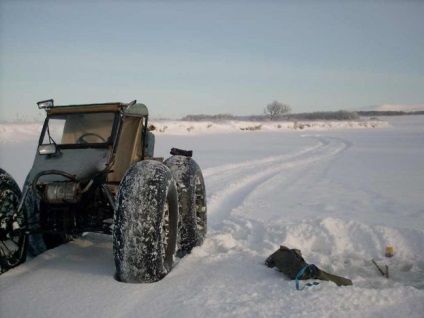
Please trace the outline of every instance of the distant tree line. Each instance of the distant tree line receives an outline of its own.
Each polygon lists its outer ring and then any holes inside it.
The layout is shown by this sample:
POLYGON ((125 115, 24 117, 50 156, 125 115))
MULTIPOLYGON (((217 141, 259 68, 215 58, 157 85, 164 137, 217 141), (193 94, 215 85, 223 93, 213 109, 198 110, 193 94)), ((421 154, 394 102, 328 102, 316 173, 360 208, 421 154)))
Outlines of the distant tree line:
MULTIPOLYGON (((330 112, 316 112, 310 113, 288 114, 279 114, 273 115, 272 121, 292 121, 307 120, 311 121, 316 120, 359 120, 359 115, 355 112, 346 111, 340 110, 342 111, 330 112)), ((240 116, 235 116, 230 114, 226 114, 208 115, 203 114, 199 115, 187 115, 180 120, 187 121, 222 121, 229 120, 252 121, 270 121, 271 119, 269 114, 260 115, 240 116)))
POLYGON ((229 120, 250 121, 311 121, 329 120, 340 121, 359 120, 361 116, 363 117, 388 116, 411 115, 420 115, 424 114, 424 111, 407 112, 401 111, 348 111, 344 110, 334 111, 325 111, 305 113, 291 113, 291 107, 276 100, 271 103, 267 104, 263 111, 262 115, 239 116, 235 116, 231 114, 223 114, 209 115, 205 114, 193 115, 188 115, 182 118, 183 121, 225 121, 229 120))
POLYGON ((229 114, 222 114, 212 115, 201 114, 197 115, 188 115, 182 118, 181 120, 186 121, 214 121, 237 120, 237 117, 233 115, 229 114))
POLYGON ((288 115, 287 114, 286 119, 291 121, 296 120, 334 120, 339 121, 354 120, 358 120, 360 117, 358 113, 356 112, 351 111, 339 110, 340 111, 328 112, 319 112, 305 113, 301 113, 288 115))
POLYGON ((358 115, 363 116, 393 116, 412 115, 423 115, 424 113, 424 111, 414 111, 410 112, 400 111, 357 111, 358 115))

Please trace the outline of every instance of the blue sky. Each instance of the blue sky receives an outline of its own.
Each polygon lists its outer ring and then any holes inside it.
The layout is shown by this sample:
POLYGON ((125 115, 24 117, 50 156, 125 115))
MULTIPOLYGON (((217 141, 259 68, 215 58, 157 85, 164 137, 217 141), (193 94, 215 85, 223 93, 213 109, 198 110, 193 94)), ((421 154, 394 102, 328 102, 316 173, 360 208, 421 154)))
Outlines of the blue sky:
POLYGON ((0 119, 12 119, 19 115, 32 116, 37 113, 36 101, 54 97, 56 104, 67 104, 118 101, 127 102, 135 99, 147 105, 153 117, 179 118, 188 114, 209 114, 228 113, 236 115, 261 114, 267 103, 276 100, 291 105, 293 112, 301 112, 348 109, 388 103, 397 104, 424 104, 424 1, 214 1, 10 1, 0 0, 0 119))

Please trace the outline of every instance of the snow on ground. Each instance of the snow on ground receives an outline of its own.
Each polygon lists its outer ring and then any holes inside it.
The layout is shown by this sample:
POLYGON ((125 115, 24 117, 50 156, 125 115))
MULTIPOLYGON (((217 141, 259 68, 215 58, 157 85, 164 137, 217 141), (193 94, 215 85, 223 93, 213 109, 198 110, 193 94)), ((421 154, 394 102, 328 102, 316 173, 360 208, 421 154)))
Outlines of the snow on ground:
MULTIPOLYGON (((241 131, 239 122, 216 125, 194 124, 190 131, 180 123, 157 123, 156 155, 167 157, 171 147, 191 149, 205 176, 208 201, 208 235, 203 245, 178 262, 174 269, 162 281, 152 284, 124 284, 115 281, 111 238, 105 235, 91 234, 47 252, 0 276, 0 317, 85 317, 95 315, 105 317, 422 317, 424 310, 424 200, 421 193, 424 188, 424 116, 387 117, 376 129, 361 127, 310 127, 294 129, 275 126, 254 131, 241 131), (282 274, 263 265, 265 258, 282 244, 302 250, 305 260, 329 272, 352 279, 353 287, 338 287, 329 281, 297 292, 294 282, 286 279, 282 274), (373 258, 382 266, 389 265, 390 279, 383 277, 372 263, 373 258), (383 257, 387 245, 395 246, 395 256, 391 259, 383 257), (159 132, 161 124, 168 126, 163 133, 159 132)), ((31 165, 40 126, 0 124, 0 166, 16 177, 21 186, 31 165)))

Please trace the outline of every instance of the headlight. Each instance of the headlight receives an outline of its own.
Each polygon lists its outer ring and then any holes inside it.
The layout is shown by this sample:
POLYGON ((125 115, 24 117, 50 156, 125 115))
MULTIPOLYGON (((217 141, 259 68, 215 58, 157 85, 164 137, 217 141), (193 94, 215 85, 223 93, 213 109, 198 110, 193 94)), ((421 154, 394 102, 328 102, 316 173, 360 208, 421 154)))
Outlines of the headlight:
POLYGON ((50 155, 55 154, 57 153, 57 149, 56 145, 52 143, 53 144, 47 144, 41 145, 38 147, 38 151, 40 155, 50 155))
POLYGON ((52 99, 48 99, 50 100, 46 100, 38 102, 37 103, 39 109, 43 109, 52 108, 54 105, 54 100, 52 99))

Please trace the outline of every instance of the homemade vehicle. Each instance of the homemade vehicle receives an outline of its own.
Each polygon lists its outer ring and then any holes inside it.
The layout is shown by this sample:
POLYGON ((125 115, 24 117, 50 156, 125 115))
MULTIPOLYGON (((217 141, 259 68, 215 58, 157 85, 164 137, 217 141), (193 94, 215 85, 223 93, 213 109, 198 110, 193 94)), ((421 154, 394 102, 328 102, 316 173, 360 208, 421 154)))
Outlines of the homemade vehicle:
POLYGON ((80 105, 54 106, 52 99, 37 103, 39 107, 45 109, 46 115, 33 165, 21 191, 11 176, 0 168, 0 259, 1 273, 25 261, 27 252, 34 256, 68 241, 74 237, 89 232, 113 234, 113 250, 116 269, 116 279, 123 282, 154 282, 163 278, 173 268, 175 256, 181 257, 190 252, 192 248, 202 244, 207 231, 207 211, 204 179, 200 167, 191 157, 193 152, 173 148, 169 159, 154 158, 154 135, 148 129, 148 110, 146 106, 135 102, 127 103, 111 103, 80 105))

